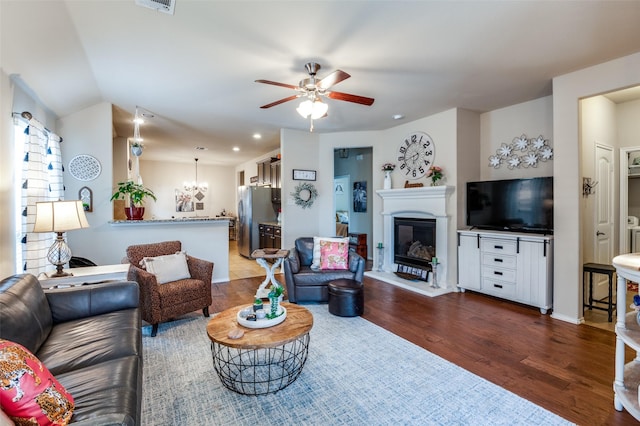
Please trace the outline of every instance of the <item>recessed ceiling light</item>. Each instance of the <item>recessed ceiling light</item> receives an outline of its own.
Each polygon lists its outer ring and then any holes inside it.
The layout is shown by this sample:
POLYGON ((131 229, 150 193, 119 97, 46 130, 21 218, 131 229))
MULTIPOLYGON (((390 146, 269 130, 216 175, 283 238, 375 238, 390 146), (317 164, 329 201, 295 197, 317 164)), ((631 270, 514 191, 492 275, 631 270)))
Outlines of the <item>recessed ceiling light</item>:
POLYGON ((391 117, 395 120, 400 120, 404 118, 405 116, 401 114, 395 114, 391 117))
POLYGON ((261 137, 261 134, 257 133, 254 133, 253 136, 254 139, 261 139, 262 135, 261 137))
POLYGON ((234 149, 232 150, 236 152, 240 151, 240 148, 236 146, 236 147, 231 148, 234 149))
POLYGON ((202 151, 208 150, 208 148, 200 146, 196 146, 195 149, 195 150, 202 151))

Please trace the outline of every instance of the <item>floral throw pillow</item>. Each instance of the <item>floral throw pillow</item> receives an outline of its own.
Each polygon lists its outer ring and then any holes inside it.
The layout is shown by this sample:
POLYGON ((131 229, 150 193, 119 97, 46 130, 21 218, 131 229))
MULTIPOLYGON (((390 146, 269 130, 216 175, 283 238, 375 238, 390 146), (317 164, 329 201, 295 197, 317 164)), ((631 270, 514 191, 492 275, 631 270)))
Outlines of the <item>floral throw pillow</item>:
POLYGON ((71 419, 75 407, 73 398, 41 362, 23 346, 7 340, 0 339, 0 404, 4 412, 17 424, 52 425, 67 425, 71 419))
POLYGON ((325 270, 344 270, 348 269, 348 238, 347 241, 342 242, 322 241, 320 243, 321 260, 320 261, 320 269, 325 270))
POLYGON ((349 240, 348 237, 320 237, 314 236, 313 238, 314 242, 312 263, 310 267, 313 270, 321 270, 321 252, 320 248, 321 246, 321 242, 344 242, 348 245, 349 240))

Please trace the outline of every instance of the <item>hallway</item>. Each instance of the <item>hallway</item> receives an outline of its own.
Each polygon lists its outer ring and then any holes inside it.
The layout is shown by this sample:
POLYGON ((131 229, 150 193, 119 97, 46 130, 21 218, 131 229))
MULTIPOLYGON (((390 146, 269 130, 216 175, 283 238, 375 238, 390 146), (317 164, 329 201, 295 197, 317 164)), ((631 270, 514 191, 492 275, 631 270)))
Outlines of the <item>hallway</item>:
POLYGON ((234 280, 260 276, 265 277, 265 270, 254 260, 248 259, 238 254, 237 240, 229 240, 229 274, 230 280, 234 280))

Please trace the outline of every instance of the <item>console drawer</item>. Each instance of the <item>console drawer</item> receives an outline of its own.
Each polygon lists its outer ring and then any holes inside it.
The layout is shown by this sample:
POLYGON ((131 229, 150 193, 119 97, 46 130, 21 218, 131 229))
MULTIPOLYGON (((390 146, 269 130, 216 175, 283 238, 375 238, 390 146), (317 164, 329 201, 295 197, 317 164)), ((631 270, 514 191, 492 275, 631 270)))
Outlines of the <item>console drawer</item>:
POLYGON ((487 253, 482 254, 482 264, 486 266, 504 268, 511 268, 515 269, 517 265, 517 260, 516 256, 510 256, 501 254, 487 253))
POLYGON ((481 249, 483 253, 511 254, 513 255, 517 254, 517 248, 516 241, 485 238, 487 239, 481 239, 481 249))
POLYGON ((499 268, 490 266, 482 265, 482 277, 489 279, 496 279, 502 281, 508 282, 515 283, 516 279, 516 274, 515 270, 499 268))
POLYGON ((516 299, 516 284, 488 278, 483 277, 482 286, 482 291, 495 296, 512 300, 516 299))

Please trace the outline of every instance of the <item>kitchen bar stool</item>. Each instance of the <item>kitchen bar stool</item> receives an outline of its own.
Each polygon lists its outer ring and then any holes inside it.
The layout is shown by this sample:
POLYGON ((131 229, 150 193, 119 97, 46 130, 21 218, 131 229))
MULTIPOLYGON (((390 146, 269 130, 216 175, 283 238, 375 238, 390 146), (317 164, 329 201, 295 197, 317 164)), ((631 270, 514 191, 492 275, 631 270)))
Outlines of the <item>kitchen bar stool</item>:
POLYGON ((594 263, 587 263, 583 265, 583 288, 585 296, 588 294, 588 302, 583 300, 583 309, 585 308, 603 310, 608 312, 608 322, 612 322, 612 313, 616 306, 613 297, 613 285, 614 281, 613 276, 615 272, 615 268, 611 265, 594 263), (600 299, 593 299, 593 274, 602 274, 608 276, 608 296, 600 299), (585 274, 589 273, 588 292, 587 294, 586 286, 585 274), (596 304, 606 304, 606 307, 594 305, 596 304))

